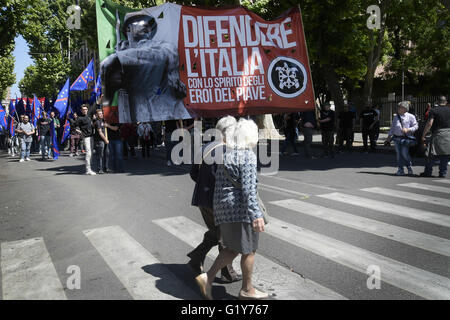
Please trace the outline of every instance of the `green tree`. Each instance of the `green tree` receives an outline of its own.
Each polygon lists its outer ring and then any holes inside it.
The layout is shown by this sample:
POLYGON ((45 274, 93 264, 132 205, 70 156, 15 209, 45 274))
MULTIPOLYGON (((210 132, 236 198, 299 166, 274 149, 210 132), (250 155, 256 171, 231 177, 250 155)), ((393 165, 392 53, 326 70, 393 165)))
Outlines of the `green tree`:
POLYGON ((14 72, 14 67, 15 59, 12 54, 11 45, 7 45, 9 52, 4 55, 5 56, 0 56, 0 100, 6 98, 7 88, 11 86, 15 83, 16 78, 14 72))
POLYGON ((24 76, 19 83, 19 87, 23 95, 31 96, 33 94, 50 97, 57 94, 60 88, 72 70, 68 59, 70 43, 69 42, 72 31, 67 28, 66 23, 68 16, 66 11, 68 6, 72 5, 74 1, 66 0, 42 0, 35 3, 27 12, 24 19, 27 22, 21 32, 30 49, 30 54, 34 61, 34 65, 28 67, 25 71, 24 76))
POLYGON ((407 85, 413 90, 409 93, 427 95, 432 94, 436 95, 450 90, 450 63, 448 57, 450 53, 450 33, 448 25, 450 21, 450 11, 444 6, 443 1, 435 0, 424 1, 418 0, 410 0, 408 1, 393 1, 389 9, 393 12, 387 16, 387 32, 389 40, 389 48, 386 55, 385 71, 382 76, 387 82, 393 84, 388 91, 399 90, 401 83, 401 76, 403 69, 405 72, 407 85))
POLYGON ((59 55, 49 55, 46 60, 39 58, 35 59, 35 64, 30 66, 25 70, 23 79, 19 83, 19 88, 22 94, 30 97, 34 94, 43 97, 43 96, 48 97, 56 96, 66 80, 70 71, 70 65, 68 65, 66 59, 62 59, 59 55))
POLYGON ((0 0, 0 56, 4 56, 8 54, 8 46, 14 44, 14 40, 17 35, 22 31, 26 24, 26 20, 24 18, 29 10, 39 1, 36 0, 0 0))

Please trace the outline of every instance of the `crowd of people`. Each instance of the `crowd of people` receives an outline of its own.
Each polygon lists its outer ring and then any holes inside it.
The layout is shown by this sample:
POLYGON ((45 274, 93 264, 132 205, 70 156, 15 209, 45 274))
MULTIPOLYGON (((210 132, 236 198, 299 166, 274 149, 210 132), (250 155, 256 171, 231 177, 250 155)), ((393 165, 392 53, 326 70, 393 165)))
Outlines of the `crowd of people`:
MULTIPOLYGON (((336 113, 331 108, 330 103, 325 103, 318 114, 313 111, 285 114, 278 119, 278 124, 284 132, 285 136, 280 155, 287 155, 286 149, 291 146, 293 150, 292 156, 299 155, 298 147, 295 145, 301 132, 304 136, 303 143, 305 157, 311 159, 315 158, 311 152, 311 147, 314 130, 320 130, 323 150, 319 157, 329 157, 334 159, 336 154, 345 151, 352 153, 357 120, 358 117, 363 146, 362 153, 376 153, 380 132, 380 105, 368 106, 357 115, 356 110, 351 110, 347 102, 336 118, 336 113)), ((413 174, 410 151, 423 153, 427 160, 427 166, 420 176, 425 177, 431 177, 432 166, 435 161, 440 161, 439 177, 445 177, 447 172, 446 165, 449 161, 450 148, 447 143, 448 133, 445 129, 449 127, 449 110, 446 97, 442 95, 439 100, 433 104, 429 103, 423 116, 423 125, 419 126, 418 120, 414 112, 410 101, 404 101, 399 103, 397 111, 392 120, 391 125, 385 145, 389 145, 393 141, 397 157, 398 169, 395 175, 406 175, 404 168, 406 167, 408 176, 413 174)))
POLYGON ((136 149, 141 148, 142 158, 150 157, 150 150, 166 146, 167 154, 167 165, 171 166, 173 164, 170 156, 174 143, 170 138, 173 131, 181 127, 189 129, 193 127, 194 119, 184 120, 170 120, 162 122, 121 123, 107 123, 104 118, 103 112, 98 104, 91 105, 85 104, 80 107, 80 112, 68 112, 65 119, 60 120, 53 110, 49 115, 43 111, 35 126, 31 123, 28 115, 20 115, 14 123, 14 136, 6 128, 0 127, 0 150, 7 150, 11 157, 19 156, 19 162, 30 161, 30 153, 38 154, 42 161, 54 158, 54 144, 58 143, 58 149, 70 150, 69 157, 85 156, 86 174, 93 175, 113 172, 124 173, 124 160, 137 158, 136 149), (70 131, 67 139, 61 141, 64 129, 61 125, 62 120, 70 122, 70 131), (52 125, 55 129, 56 139, 52 139, 52 125))
MULTIPOLYGON (((353 148, 354 136, 356 128, 357 114, 355 110, 351 110, 349 105, 345 103, 342 110, 337 117, 335 111, 331 109, 331 103, 324 103, 318 115, 313 111, 285 114, 279 121, 279 125, 284 132, 286 138, 282 146, 281 155, 287 155, 286 149, 290 144, 294 152, 290 155, 298 155, 299 153, 295 144, 301 132, 304 137, 304 149, 305 157, 310 159, 315 158, 311 152, 312 138, 315 130, 320 130, 322 138, 323 151, 319 157, 326 157, 335 158, 335 154, 345 150, 351 153, 353 148)), ((363 150, 365 153, 376 152, 376 145, 380 131, 380 106, 376 104, 373 108, 368 106, 358 115, 363 144, 363 150)))
MULTIPOLYGON (((127 123, 123 124, 105 122, 102 110, 98 104, 90 105, 84 104, 78 113, 67 113, 67 120, 70 124, 70 136, 65 142, 61 143, 62 132, 61 123, 54 111, 49 113, 43 112, 35 127, 30 121, 27 115, 21 115, 19 121, 15 122, 16 137, 11 137, 7 128, 0 128, 0 149, 7 149, 11 156, 19 155, 20 162, 29 161, 31 153, 38 153, 43 160, 52 159, 54 154, 51 123, 55 129, 58 136, 56 140, 60 147, 70 150, 70 157, 85 155, 86 174, 92 175, 113 172, 124 172, 123 161, 130 157, 137 158, 136 149, 140 146, 142 158, 150 157, 150 150, 165 146, 167 166, 172 166, 171 152, 176 142, 171 140, 172 132, 179 128, 187 129, 192 133, 195 119, 158 122, 127 123)), ((335 158, 336 154, 345 151, 352 153, 357 120, 358 118, 363 144, 362 151, 366 153, 376 153, 380 132, 380 106, 367 107, 358 114, 346 103, 337 116, 329 103, 325 103, 318 113, 311 111, 279 115, 274 118, 277 125, 285 135, 280 154, 286 156, 288 147, 292 148, 292 155, 300 155, 296 143, 300 134, 304 137, 303 144, 305 158, 316 159, 311 150, 314 132, 320 131, 323 150, 319 157, 335 158)), ((445 129, 448 124, 448 116, 446 112, 437 112, 443 106, 447 106, 446 96, 441 96, 440 101, 428 105, 423 117, 423 125, 420 126, 409 101, 400 102, 398 109, 391 122, 392 123, 385 146, 393 142, 397 156, 398 168, 396 175, 406 175, 404 167, 409 175, 413 175, 411 153, 420 150, 422 154, 426 154, 427 166, 421 176, 431 176, 432 165, 436 160, 441 162, 439 176, 446 176, 446 166, 447 146, 436 147, 432 142, 431 135, 441 129, 445 129), (438 118, 433 125, 434 117, 438 118), (425 127, 425 123, 432 123, 425 127), (426 131, 426 135, 421 134, 426 131)), ((445 141, 447 132, 438 136, 445 141)))
MULTIPOLYGON (((61 123, 54 111, 49 113, 43 112, 35 127, 27 115, 21 115, 19 121, 15 122, 16 137, 11 137, 7 128, 0 128, 0 149, 7 149, 11 156, 19 155, 20 162, 29 161, 31 153, 38 153, 43 160, 52 159, 54 154, 51 123, 55 129, 58 136, 56 140, 60 147, 70 150, 70 157, 85 155, 86 174, 92 175, 110 172, 124 172, 123 159, 137 158, 136 149, 140 146, 142 158, 150 157, 150 150, 165 146, 167 166, 174 165, 170 155, 176 142, 171 140, 171 135, 176 129, 183 128, 188 130, 192 133, 195 119, 158 122, 126 123, 105 123, 102 110, 98 104, 90 105, 84 104, 78 113, 68 113, 66 117, 70 124, 70 136, 65 142, 61 143, 62 132, 61 123)), ((352 153, 357 120, 358 118, 363 144, 362 151, 366 153, 376 153, 380 132, 380 106, 367 107, 358 114, 346 103, 337 116, 329 103, 325 103, 318 113, 311 111, 278 115, 274 117, 276 124, 285 135, 280 154, 286 155, 289 146, 293 151, 291 155, 300 155, 296 143, 300 134, 304 137, 303 144, 305 158, 316 159, 311 150, 314 132, 320 131, 323 150, 319 157, 335 158, 336 154, 345 151, 352 153)), ((409 101, 401 102, 391 122, 392 123, 385 146, 393 142, 397 156, 398 169, 395 175, 406 175, 404 167, 409 175, 413 175, 411 153, 421 149, 421 154, 426 154, 427 166, 421 176, 431 176, 432 166, 435 161, 441 161, 439 176, 446 176, 447 146, 433 145, 431 135, 448 127, 448 113, 438 111, 447 105, 446 96, 441 96, 439 101, 428 105, 423 117, 423 125, 420 126, 409 101)), ((439 135, 439 139, 446 141, 447 132, 439 135)))

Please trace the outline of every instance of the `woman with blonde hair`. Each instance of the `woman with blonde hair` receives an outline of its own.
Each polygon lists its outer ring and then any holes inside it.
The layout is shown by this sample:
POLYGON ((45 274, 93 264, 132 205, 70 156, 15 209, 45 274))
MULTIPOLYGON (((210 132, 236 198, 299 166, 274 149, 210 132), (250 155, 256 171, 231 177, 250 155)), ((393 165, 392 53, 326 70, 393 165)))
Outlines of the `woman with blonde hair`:
POLYGON ((207 300, 212 300, 212 283, 218 271, 228 264, 230 264, 239 253, 241 254, 242 288, 239 293, 239 299, 264 299, 268 297, 267 293, 260 291, 253 287, 251 279, 254 265, 255 253, 258 247, 259 233, 264 231, 264 224, 263 215, 258 204, 257 189, 257 158, 252 148, 256 146, 258 141, 258 127, 252 120, 240 119, 235 129, 232 141, 226 140, 227 149, 224 155, 223 165, 217 167, 214 198, 214 215, 215 225, 220 226, 220 231, 225 248, 221 251, 208 272, 203 273, 196 277, 196 281, 200 288, 202 294, 207 300))

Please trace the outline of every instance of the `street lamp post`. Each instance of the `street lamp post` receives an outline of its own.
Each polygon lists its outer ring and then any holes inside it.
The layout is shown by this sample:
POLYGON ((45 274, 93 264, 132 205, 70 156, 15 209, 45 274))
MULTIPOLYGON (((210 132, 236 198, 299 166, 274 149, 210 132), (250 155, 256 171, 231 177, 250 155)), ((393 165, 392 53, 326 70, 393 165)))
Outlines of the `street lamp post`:
POLYGON ((405 79, 404 64, 404 60, 402 60, 402 101, 406 100, 405 99, 405 89, 404 91, 405 79))

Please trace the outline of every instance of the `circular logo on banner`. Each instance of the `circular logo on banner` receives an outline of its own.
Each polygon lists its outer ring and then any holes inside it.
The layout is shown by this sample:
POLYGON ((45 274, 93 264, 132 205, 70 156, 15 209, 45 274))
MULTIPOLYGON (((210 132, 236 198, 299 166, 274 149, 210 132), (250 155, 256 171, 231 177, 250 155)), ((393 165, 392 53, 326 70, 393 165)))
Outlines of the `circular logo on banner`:
POLYGON ((298 96, 305 91, 307 83, 307 75, 306 70, 302 63, 292 58, 284 57, 278 57, 272 61, 268 69, 268 81, 271 88, 277 95, 286 98, 293 98, 298 96))

